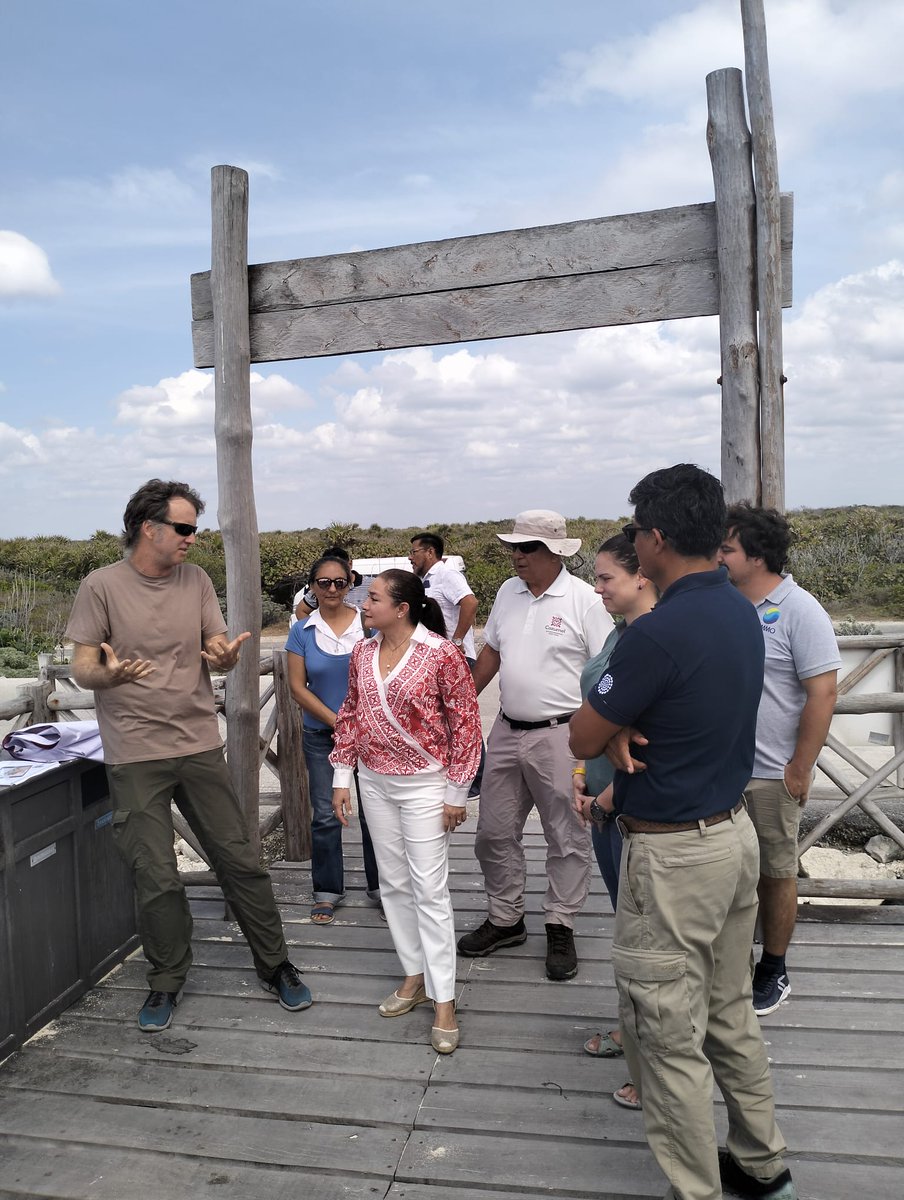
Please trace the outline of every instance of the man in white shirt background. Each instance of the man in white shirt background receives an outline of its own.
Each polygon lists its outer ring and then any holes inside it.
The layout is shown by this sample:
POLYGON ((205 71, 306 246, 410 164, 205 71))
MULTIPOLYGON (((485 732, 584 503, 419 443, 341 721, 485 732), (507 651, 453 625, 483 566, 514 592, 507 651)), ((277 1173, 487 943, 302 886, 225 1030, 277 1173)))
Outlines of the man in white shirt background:
MULTIPOLYGON (((434 533, 422 532, 411 538, 411 549, 408 556, 413 572, 421 578, 428 595, 437 601, 443 614, 448 638, 461 650, 473 673, 476 660, 474 629, 478 603, 463 573, 448 566, 444 561, 445 546, 443 538, 434 533)), ((475 799, 480 793, 485 753, 482 743, 479 769, 469 792, 469 799, 475 799)))

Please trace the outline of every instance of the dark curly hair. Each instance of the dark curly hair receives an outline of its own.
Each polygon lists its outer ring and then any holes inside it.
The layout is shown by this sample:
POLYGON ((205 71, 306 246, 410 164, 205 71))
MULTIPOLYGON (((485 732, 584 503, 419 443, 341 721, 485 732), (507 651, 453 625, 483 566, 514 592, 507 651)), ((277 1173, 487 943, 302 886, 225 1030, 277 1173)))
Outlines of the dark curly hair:
POLYGON ((698 557, 713 558, 724 538, 726 507, 721 482, 708 472, 693 464, 682 463, 650 473, 635 485, 628 498, 635 507, 634 521, 637 526, 646 529, 657 529, 680 556, 691 558, 698 557))
POLYGON ((121 538, 124 546, 127 550, 133 548, 138 540, 143 523, 148 520, 161 523, 167 521, 169 501, 174 498, 181 498, 191 502, 197 516, 204 512, 205 506, 199 494, 186 483, 175 481, 165 481, 155 478, 148 481, 131 496, 125 511, 123 520, 124 528, 121 538))
POLYGON ((747 557, 762 558, 768 571, 774 574, 781 574, 787 562, 789 549, 794 540, 794 534, 786 518, 774 508, 755 507, 746 501, 730 506, 727 513, 727 536, 736 536, 747 557))

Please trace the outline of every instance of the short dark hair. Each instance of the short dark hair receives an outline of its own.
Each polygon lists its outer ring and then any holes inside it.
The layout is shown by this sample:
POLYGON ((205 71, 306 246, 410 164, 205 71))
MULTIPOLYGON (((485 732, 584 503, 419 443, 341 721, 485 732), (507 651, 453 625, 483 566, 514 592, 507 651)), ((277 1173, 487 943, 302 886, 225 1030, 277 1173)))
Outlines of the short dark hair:
POLYGON ((429 548, 433 549, 438 559, 442 559, 444 555, 444 541, 442 537, 436 534, 427 532, 423 532, 416 535, 411 538, 411 545, 418 542, 429 548))
POLYGON ((123 520, 124 528, 121 538, 125 549, 132 549, 139 538, 142 525, 146 520, 161 523, 167 521, 169 501, 174 498, 185 499, 193 505, 197 517, 203 513, 205 506, 199 494, 186 483, 177 481, 165 481, 155 478, 148 481, 131 496, 125 511, 123 520))
POLYGON ((447 636, 444 616, 437 601, 427 595, 421 578, 413 572, 393 568, 380 573, 377 577, 383 580, 390 597, 396 606, 404 602, 408 604, 411 621, 415 624, 421 623, 430 631, 443 637, 447 636))
POLYGON ((785 516, 773 508, 757 507, 746 501, 730 506, 727 512, 727 536, 736 536, 747 557, 763 559, 767 570, 775 574, 781 574, 787 562, 789 549, 794 540, 794 534, 785 516))
POLYGON ((605 540, 597 549, 597 554, 604 553, 610 554, 621 566, 631 574, 638 574, 640 570, 640 565, 634 546, 623 533, 619 533, 605 540))
POLYGON ((637 483, 630 493, 629 500, 635 507, 635 525, 645 529, 658 529, 677 553, 683 557, 713 557, 722 543, 725 527, 726 507, 721 482, 710 473, 693 464, 682 463, 652 472, 637 483))

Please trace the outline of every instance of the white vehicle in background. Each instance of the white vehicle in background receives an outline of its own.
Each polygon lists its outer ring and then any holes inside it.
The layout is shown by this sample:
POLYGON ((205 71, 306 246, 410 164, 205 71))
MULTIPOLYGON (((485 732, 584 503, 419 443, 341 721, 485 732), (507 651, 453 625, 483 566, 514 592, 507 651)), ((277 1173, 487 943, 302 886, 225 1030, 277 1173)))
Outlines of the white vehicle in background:
MULTIPOLYGON (((370 584, 377 575, 388 569, 412 570, 411 564, 407 556, 386 556, 354 559, 352 565, 362 578, 361 584, 350 591, 346 599, 348 603, 360 606, 367 594, 370 584)), ((462 573, 465 571, 464 560, 460 555, 448 555, 442 560, 447 566, 462 573)))

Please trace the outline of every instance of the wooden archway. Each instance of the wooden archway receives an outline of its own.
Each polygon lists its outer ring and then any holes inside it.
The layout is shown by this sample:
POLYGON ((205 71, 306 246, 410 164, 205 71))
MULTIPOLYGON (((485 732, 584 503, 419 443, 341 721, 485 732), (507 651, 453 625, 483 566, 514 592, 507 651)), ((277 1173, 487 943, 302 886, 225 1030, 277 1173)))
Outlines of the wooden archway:
POLYGON ((226 554, 230 634, 250 629, 253 637, 233 675, 227 695, 227 754, 252 830, 257 830, 259 717, 260 559, 252 474, 251 363, 460 342, 717 314, 720 319, 722 410, 722 481, 729 501, 747 499, 784 509, 784 430, 782 396, 781 308, 791 304, 792 197, 779 192, 762 0, 741 0, 747 94, 752 130, 746 122, 742 72, 732 67, 707 76, 707 138, 713 170, 715 202, 367 251, 252 265, 247 264, 248 176, 231 165, 212 168, 212 267, 191 277, 194 366, 215 368, 218 517, 226 554))

